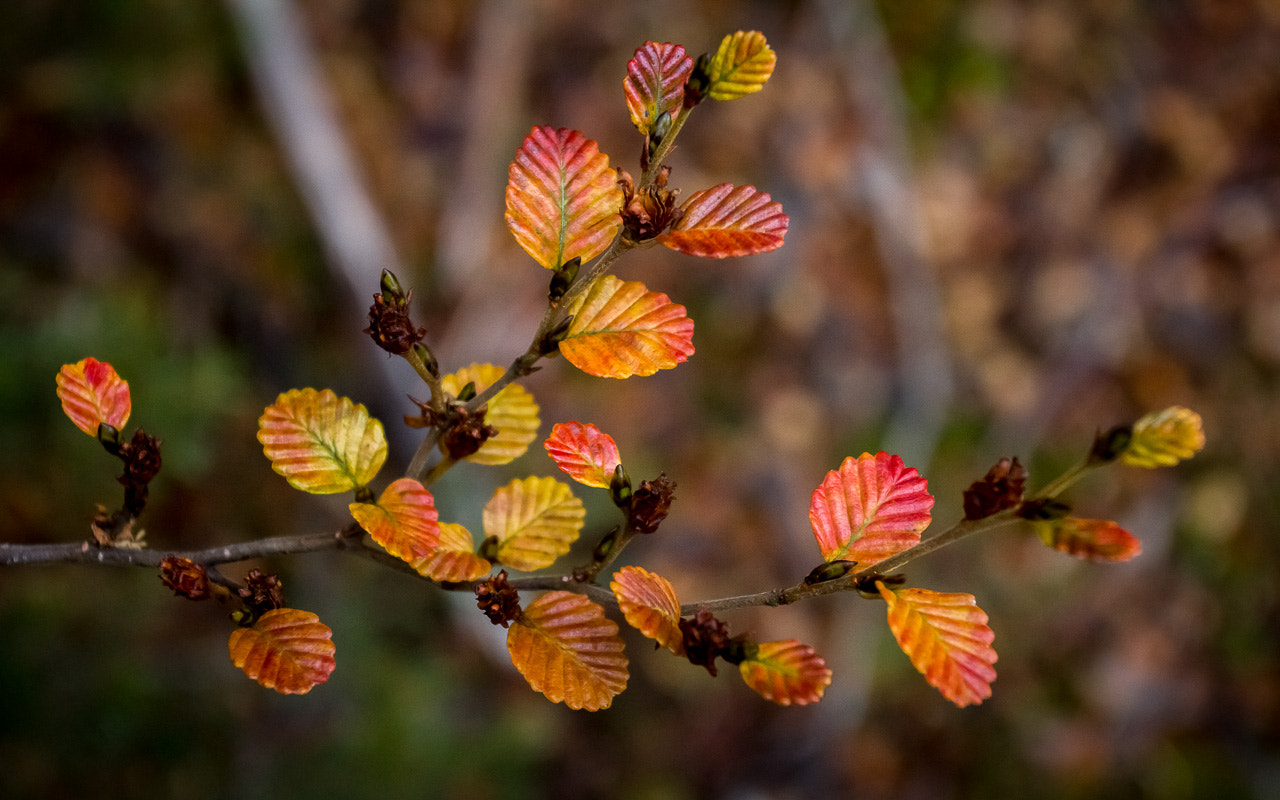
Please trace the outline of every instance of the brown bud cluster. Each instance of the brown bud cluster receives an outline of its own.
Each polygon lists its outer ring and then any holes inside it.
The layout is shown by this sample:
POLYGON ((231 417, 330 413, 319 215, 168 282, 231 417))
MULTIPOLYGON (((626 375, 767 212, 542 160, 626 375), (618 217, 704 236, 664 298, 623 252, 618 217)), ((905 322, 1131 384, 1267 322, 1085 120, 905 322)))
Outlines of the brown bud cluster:
POLYGON ((282 583, 276 574, 264 574, 256 568, 249 571, 245 579, 245 584, 238 589, 238 594, 253 618, 258 618, 265 612, 283 607, 282 583))
POLYGON ((487 407, 483 406, 474 412, 469 412, 462 406, 455 406, 455 420, 443 434, 440 441, 441 449, 455 460, 460 460, 477 452, 489 438, 497 434, 497 429, 485 423, 487 407))
POLYGON ((380 348, 394 355, 405 355, 426 336, 426 329, 414 326, 408 311, 412 293, 410 289, 402 297, 389 294, 375 294, 369 312, 369 325, 363 332, 369 335, 380 348))
POLYGON ((1028 474, 1016 457, 1012 459, 1003 458, 992 467, 983 479, 975 482, 963 493, 963 505, 966 520, 978 520, 1015 506, 1021 501, 1028 474))
POLYGON ((686 657, 693 664, 705 667, 713 677, 717 675, 715 659, 729 651, 732 641, 728 634, 728 626, 706 609, 700 609, 693 618, 680 618, 679 627, 682 633, 686 657))
POLYGON ((145 507, 149 491, 148 484, 159 472, 162 461, 159 447, 160 441, 156 438, 146 434, 142 429, 138 429, 131 440, 120 445, 117 452, 125 466, 124 473, 117 479, 125 488, 124 510, 132 517, 138 517, 145 507))
POLYGON ((494 625, 499 625, 505 628, 521 613, 518 591, 509 584, 506 570, 501 570, 495 575, 476 586, 474 590, 477 597, 477 606, 481 609, 494 625))
POLYGON ((643 480, 637 489, 632 493, 627 511, 628 528, 639 533, 654 533, 669 512, 674 496, 675 483, 662 472, 656 480, 643 480))
POLYGON ((618 185, 623 191, 623 209, 621 214, 625 238, 633 242, 647 241, 660 235, 677 222, 682 215, 676 204, 678 190, 666 188, 671 167, 663 166, 653 184, 637 192, 632 177, 624 170, 618 169, 618 185))
POLYGON ((208 578, 204 567, 193 560, 183 557, 169 556, 162 560, 160 566, 160 577, 163 583, 177 595, 193 600, 207 600, 210 595, 208 578))

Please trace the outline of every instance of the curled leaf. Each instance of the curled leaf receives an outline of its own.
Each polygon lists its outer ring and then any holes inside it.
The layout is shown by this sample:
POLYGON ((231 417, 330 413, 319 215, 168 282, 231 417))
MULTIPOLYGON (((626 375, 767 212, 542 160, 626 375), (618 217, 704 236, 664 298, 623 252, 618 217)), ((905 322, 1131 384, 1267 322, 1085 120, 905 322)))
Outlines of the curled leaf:
POLYGON ((680 208, 681 215, 670 231, 659 236, 657 240, 666 247, 694 256, 718 258, 756 254, 770 251, 782 246, 789 224, 789 217, 782 212, 781 204, 771 200, 770 195, 748 185, 741 186, 725 183, 694 193, 680 208))
POLYGON ((578 131, 541 126, 533 128, 516 153, 509 169, 505 219, 517 242, 542 266, 553 270, 576 257, 586 262, 606 249, 620 228, 622 195, 607 156, 600 152, 597 144, 578 131))
POLYGON ((743 661, 739 666, 740 674, 747 685, 766 699, 781 705, 816 703, 820 700, 831 681, 832 674, 825 662, 810 646, 794 640, 759 643, 756 655, 743 661))
MULTIPOLYGON (((488 466, 506 464, 524 454, 535 439, 540 425, 539 406, 531 394, 520 385, 512 383, 502 389, 488 401, 484 422, 498 430, 497 434, 484 441, 479 450, 464 460, 488 466)), ((454 373, 441 377, 443 390, 455 395, 469 383, 474 382, 477 393, 483 392, 503 375, 505 370, 498 365, 475 363, 454 373)))
POLYGON ((522 611, 508 629, 507 646, 513 663, 532 687, 553 702, 564 702, 569 708, 593 711, 610 707, 613 698, 624 690, 629 677, 627 660, 617 624, 606 618, 603 609, 583 595, 561 591, 545 593, 522 611))
POLYGON ((669 43, 658 43, 650 41, 638 48, 627 66, 627 75, 624 81, 624 92, 633 123, 642 134, 648 135, 665 112, 673 117, 680 111, 683 100, 684 86, 693 68, 693 61, 682 46, 669 43))
POLYGON ((580 533, 585 517, 585 510, 581 501, 574 496, 569 486, 549 477, 529 477, 522 480, 516 479, 495 491, 483 511, 484 534, 497 538, 497 562, 519 570, 530 571, 548 566, 567 552, 580 533))
POLYGON ((427 557, 439 544, 440 528, 432 494, 416 479, 402 478, 387 486, 376 503, 350 503, 349 509, 353 517, 372 538, 392 555, 412 564, 427 557))
POLYGON ((899 456, 879 452, 875 456, 865 453, 858 458, 847 457, 838 471, 831 471, 812 495, 809 515, 812 528, 825 560, 853 560, 864 566, 869 566, 919 543, 921 533, 930 523, 934 499, 927 491, 927 483, 914 468, 907 468, 899 456))
POLYGON ((608 488, 615 469, 621 462, 617 447, 613 439, 593 424, 572 421, 554 425, 551 434, 544 442, 544 447, 557 466, 576 481, 585 485, 600 488, 608 488))
POLYGON ((315 686, 328 680, 336 665, 331 631, 314 613, 281 607, 264 613, 251 628, 237 628, 230 636, 228 643, 231 662, 263 686, 283 694, 305 694, 315 686))
POLYGON ((280 395, 274 404, 266 408, 259 420, 258 438, 274 471, 283 476, 295 488, 315 494, 330 494, 353 490, 365 485, 375 477, 387 457, 387 444, 382 424, 370 416, 366 408, 327 389, 322 391, 307 388, 291 390, 280 395))
POLYGON ((628 624, 676 655, 684 655, 683 633, 680 628, 679 623, 681 617, 679 601, 671 584, 663 577, 639 567, 627 566, 615 573, 610 587, 628 624))
POLYGON ((921 674, 950 701, 961 707, 979 703, 991 695, 990 684, 996 679, 996 652, 991 646, 995 635, 987 625, 988 617, 977 605, 973 595, 957 593, 940 593, 922 589, 905 588, 893 592, 878 580, 875 585, 888 605, 888 624, 902 650, 921 674))
POLYGON ((692 339, 694 325, 683 306, 671 302, 667 295, 648 291, 642 283, 622 281, 611 275, 603 275, 576 299, 569 310, 573 318, 566 335, 558 347, 566 359, 583 371, 598 377, 625 378, 635 375, 646 376, 684 362, 694 351, 692 339))
POLYGON ((715 100, 731 100, 759 91, 771 76, 776 64, 776 55, 767 43, 765 35, 757 31, 744 32, 740 31, 724 37, 707 68, 708 86, 705 94, 715 100))
POLYGON ((1127 561, 1140 554, 1142 549, 1140 540, 1116 523, 1108 520, 1081 519, 1068 517, 1054 520, 1033 523, 1038 535, 1050 547, 1083 559, 1114 562, 1127 561))
POLYGON ((1196 412, 1181 406, 1174 406, 1163 410, 1145 415, 1133 425, 1132 438, 1120 457, 1122 462, 1129 465, 1150 468, 1173 466, 1180 461, 1193 457, 1205 444, 1202 419, 1196 412))
POLYGON ((105 423, 119 430, 125 425, 131 413, 131 398, 128 385, 116 372, 111 364, 89 357, 72 364, 63 365, 56 376, 57 394, 61 401, 63 412, 83 431, 96 438, 100 423, 105 423))
POLYGON ((471 533, 463 526, 453 523, 439 523, 439 541, 433 552, 411 564, 420 574, 432 580, 443 582, 470 582, 484 577, 490 573, 492 566, 490 562, 476 553, 474 540, 471 533))

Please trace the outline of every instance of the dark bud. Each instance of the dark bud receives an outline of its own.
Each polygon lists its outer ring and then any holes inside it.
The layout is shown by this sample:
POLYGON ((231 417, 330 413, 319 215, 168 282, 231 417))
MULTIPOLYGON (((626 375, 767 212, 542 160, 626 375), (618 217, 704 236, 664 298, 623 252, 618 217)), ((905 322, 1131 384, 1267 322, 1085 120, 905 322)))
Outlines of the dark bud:
POLYGON ((710 83, 709 67, 712 54, 704 53, 697 58, 692 71, 684 87, 684 99, 683 104, 685 108, 691 108, 702 102, 710 83))
POLYGON ((509 584, 506 570, 502 570, 496 575, 476 585, 474 590, 477 598, 477 605, 494 624, 505 628, 521 614, 518 591, 509 584))
POLYGON ((622 465, 618 464, 611 479, 609 488, 612 501, 619 508, 629 508, 633 495, 632 485, 630 479, 622 465))
POLYGON ((978 520, 1015 506, 1021 501, 1028 474, 1016 457, 1012 459, 1002 458, 991 468, 983 479, 972 484, 963 494, 963 505, 966 520, 978 520))
POLYGON ((369 325, 363 332, 369 335, 378 346, 390 354, 403 356, 426 336, 425 329, 414 326, 409 315, 411 292, 402 291, 398 281, 389 271, 383 270, 382 293, 373 296, 374 301, 369 310, 369 325))
POLYGON ((817 566, 805 577, 803 583, 811 585, 831 581, 848 575, 856 566, 858 562, 849 560, 837 560, 817 566))
POLYGON ((138 429, 131 440, 120 445, 117 454, 125 463, 124 473, 117 479, 125 488, 125 499, 124 508, 133 517, 139 516, 145 507, 149 491, 148 486, 150 482, 159 472, 162 461, 159 448, 160 442, 157 438, 147 435, 142 429, 138 429))
POLYGON ((163 583, 177 595, 193 600, 204 600, 210 597, 209 583, 205 568, 191 559, 173 556, 162 559, 160 566, 160 577, 163 583))
POLYGON ((905 584, 906 576, 900 573, 888 575, 876 572, 872 572, 861 576, 854 582, 854 588, 863 598, 876 599, 880 598, 877 582, 883 583, 889 587, 897 587, 905 584))
POLYGON ((632 494, 627 511, 629 530, 647 534, 655 532, 668 514, 674 497, 675 482, 668 479, 664 472, 656 479, 642 481, 639 487, 632 494))
POLYGON ((491 563, 495 562, 498 556, 499 540, 496 535, 486 536, 477 549, 477 554, 491 563))
POLYGON ((581 264, 581 258, 576 256, 554 270, 550 283, 549 292, 549 301, 553 304, 557 303, 577 277, 581 264))
POLYGON ((748 659, 754 658, 758 655, 759 647, 755 642, 750 641, 746 635, 740 635, 730 639, 724 651, 719 655, 728 663, 737 665, 748 659))
POLYGON ((597 543, 593 550, 593 561, 597 563, 602 563, 609 556, 617 542, 619 536, 622 530, 620 526, 615 526, 597 543))
POLYGON ((1053 498, 1043 498, 1025 502, 1020 505, 1017 512, 1017 516, 1023 519, 1031 521, 1047 521, 1065 518, 1070 512, 1070 506, 1053 498))
MULTIPOLYGON (((454 460, 461 460, 477 452, 489 438, 497 434, 497 429, 485 423, 486 407, 482 407, 473 413, 468 413, 462 406, 456 408, 457 417, 453 425, 441 436, 440 443, 441 450, 454 460)), ((473 397, 475 393, 474 383, 469 383, 464 392, 468 389, 473 397)))
POLYGON ((573 316, 567 316, 562 319, 550 330, 546 334, 542 339, 539 349, 542 356, 546 356, 558 352, 559 344, 566 336, 573 320, 573 316))
POLYGON ((250 618, 256 619, 268 611, 283 607, 282 583, 276 574, 263 574, 259 569, 251 569, 246 576, 244 585, 238 589, 238 594, 245 606, 250 618))
POLYGON ((1088 457, 1088 463, 1092 465, 1098 465, 1112 462, 1125 452, 1132 439, 1132 426, 1128 425, 1114 427, 1104 433, 1100 432, 1095 438, 1088 457))
POLYGON ((105 422, 100 422, 97 431, 97 439, 108 452, 113 455, 117 455, 122 442, 120 430, 105 422))
POLYGON ((730 647, 727 625, 705 609, 700 609, 693 618, 680 618, 679 627, 682 633, 686 656, 692 664, 705 667, 712 676, 717 676, 715 659, 728 651, 730 647))

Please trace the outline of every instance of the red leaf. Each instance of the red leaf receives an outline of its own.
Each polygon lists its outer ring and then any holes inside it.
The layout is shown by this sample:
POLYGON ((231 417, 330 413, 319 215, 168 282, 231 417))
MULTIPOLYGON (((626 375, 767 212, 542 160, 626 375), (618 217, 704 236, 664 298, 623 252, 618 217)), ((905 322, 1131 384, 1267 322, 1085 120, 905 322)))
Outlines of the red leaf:
POLYGON ((948 699, 960 707, 979 703, 991 695, 990 684, 997 678, 994 666, 998 656, 991 646, 995 635, 987 625, 988 617, 977 605, 972 594, 944 593, 910 588, 893 591, 877 580, 877 588, 888 605, 888 623, 901 648, 921 674, 948 699))
POLYGON ((564 702, 569 708, 593 711, 609 707, 614 697, 624 690, 629 677, 627 660, 617 624, 606 618, 603 609, 583 595, 562 591, 555 591, 544 594, 523 610, 508 630, 507 644, 513 663, 533 688, 553 702, 564 702))
POLYGON ((1140 540, 1113 521, 1070 518, 1035 523, 1035 527, 1042 540, 1051 547, 1082 559, 1116 562, 1126 561, 1140 554, 1142 549, 1140 540))
POLYGON ((759 643, 757 654, 739 664, 740 673, 747 685, 766 699, 782 705, 818 703, 831 681, 832 673, 823 660, 811 647, 795 640, 759 643))
POLYGON ((354 518, 374 540, 391 554, 411 564, 427 557, 439 544, 440 530, 433 496, 420 482, 411 478, 401 478, 388 486, 376 503, 350 503, 349 509, 354 518))
POLYGON ((927 491, 927 483, 914 468, 907 468, 899 456, 879 452, 875 456, 865 453, 857 459, 847 457, 838 471, 829 472, 812 496, 809 516, 815 536, 825 560, 855 560, 864 568, 920 543, 920 533, 930 524, 934 499, 927 491))
POLYGON ((269 611, 262 615, 251 628, 239 628, 232 632, 228 642, 230 656, 233 663, 261 685, 283 694, 304 694, 320 683, 326 682, 336 665, 331 629, 319 621, 315 614, 300 610, 283 608, 269 611))
POLYGON ((594 425, 573 421, 554 425, 550 435, 544 442, 545 449, 559 468, 575 480, 585 485, 601 488, 609 488, 615 469, 620 463, 620 456, 614 440, 594 425))
POLYGON ((668 232, 658 237, 657 241, 667 247, 690 255, 718 258, 756 254, 770 251, 782 246, 790 219, 784 214, 780 203, 772 202, 769 194, 761 192, 749 185, 736 187, 727 183, 694 193, 681 207, 681 216, 668 232))
POLYGON ((615 573, 610 587, 628 624, 677 655, 684 655, 683 633, 679 626, 681 615, 679 601, 671 584, 663 577, 639 567, 627 566, 615 573))
POLYGON ((611 275, 603 275, 569 307, 573 318, 568 331, 558 347, 566 359, 583 371, 598 377, 625 378, 635 375, 646 376, 684 362, 694 351, 692 339, 694 325, 683 306, 671 302, 667 295, 648 291, 640 282, 624 282, 611 275))
POLYGON ((62 366, 56 378, 57 394, 61 401, 64 412, 81 430, 96 438, 100 422, 120 430, 128 420, 131 410, 131 399, 128 385, 116 372, 110 364, 88 357, 76 363, 62 366))
POLYGON ((648 135, 664 112, 673 117, 680 111, 683 102, 684 86, 692 70, 693 62, 682 46, 665 43, 661 44, 651 41, 638 48, 627 66, 627 75, 624 81, 624 92, 633 123, 642 134, 648 135))

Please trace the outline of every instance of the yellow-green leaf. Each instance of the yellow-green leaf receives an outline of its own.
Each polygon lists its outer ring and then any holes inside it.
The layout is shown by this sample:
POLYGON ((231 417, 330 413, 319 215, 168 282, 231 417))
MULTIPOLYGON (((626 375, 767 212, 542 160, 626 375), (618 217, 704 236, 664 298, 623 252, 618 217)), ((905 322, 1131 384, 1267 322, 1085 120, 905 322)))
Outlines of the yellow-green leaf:
POLYGON ((1195 455, 1206 444, 1200 414, 1180 406, 1174 406, 1160 411, 1145 415, 1134 424, 1132 438, 1120 457, 1122 462, 1129 465, 1150 468, 1172 466, 1195 455))
MULTIPOLYGON (((524 454, 537 435, 540 424, 539 407, 532 395, 522 387, 514 383, 506 386, 488 401, 485 423, 494 427, 498 433, 485 441, 479 450, 464 460, 485 465, 497 465, 506 464, 524 454)), ((503 375, 505 370, 498 365, 475 363, 440 379, 444 390, 455 395, 469 383, 474 382, 477 393, 483 392, 503 375)))
POLYGON ((709 81, 706 95, 715 100, 731 100, 759 91, 771 76, 776 63, 776 55, 767 43, 765 36, 757 31, 744 32, 739 31, 724 38, 715 54, 711 59, 707 69, 709 81))
POLYGON ((529 571, 547 567, 567 552, 580 533, 585 517, 585 510, 581 501, 574 496, 570 486, 549 477, 529 477, 515 480, 495 491, 483 512, 483 525, 486 536, 495 536, 498 541, 496 561, 518 570, 529 571))
POLYGON ((523 610, 508 629, 507 646, 513 663, 532 687, 553 702, 564 702, 569 708, 593 711, 608 708, 615 696, 624 690, 629 677, 627 660, 617 624, 607 618, 603 609, 583 595, 562 591, 555 591, 544 594, 523 610))
POLYGON ((402 478, 388 485, 376 503, 350 503, 349 509, 353 517, 374 540, 391 554, 411 564, 426 558, 439 544, 440 530, 433 496, 420 482, 411 478, 402 478))
POLYGON ((266 408, 259 420, 258 438, 274 470, 296 488, 315 494, 328 494, 349 491, 368 484, 376 475, 387 458, 387 444, 382 424, 370 416, 366 408, 327 389, 322 391, 308 388, 291 390, 280 395, 274 404, 266 408))

